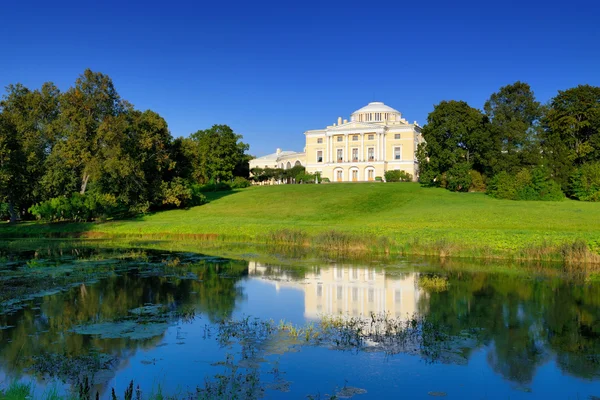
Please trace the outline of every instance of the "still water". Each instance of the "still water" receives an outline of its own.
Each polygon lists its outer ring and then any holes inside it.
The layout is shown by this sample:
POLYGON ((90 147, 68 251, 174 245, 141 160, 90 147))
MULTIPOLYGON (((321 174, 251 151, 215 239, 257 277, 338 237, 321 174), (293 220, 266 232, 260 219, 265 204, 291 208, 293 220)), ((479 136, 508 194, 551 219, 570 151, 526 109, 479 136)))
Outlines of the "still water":
POLYGON ((132 380, 144 399, 160 392, 182 398, 427 398, 526 399, 541 398, 596 399, 600 396, 600 283, 592 276, 541 275, 487 267, 465 269, 404 261, 352 263, 325 261, 295 266, 223 259, 195 254, 140 250, 114 250, 82 247, 28 251, 2 251, 0 262, 0 388, 15 380, 33 383, 38 398, 52 390, 111 398, 112 388, 121 397, 132 380))

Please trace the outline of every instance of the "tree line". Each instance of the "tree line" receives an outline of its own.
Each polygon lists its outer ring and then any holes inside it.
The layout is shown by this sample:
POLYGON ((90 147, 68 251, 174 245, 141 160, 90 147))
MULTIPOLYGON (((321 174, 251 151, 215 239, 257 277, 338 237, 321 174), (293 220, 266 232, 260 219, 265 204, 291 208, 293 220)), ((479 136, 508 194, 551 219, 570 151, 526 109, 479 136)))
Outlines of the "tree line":
POLYGON ((443 101, 435 106, 422 130, 425 142, 418 146, 417 156, 420 172, 420 182, 425 185, 443 187, 453 191, 485 191, 493 197, 521 200, 560 200, 566 196, 584 201, 600 201, 600 87, 582 85, 561 91, 544 106, 536 100, 533 92, 527 83, 517 82, 501 88, 486 101, 483 110, 473 108, 463 101, 443 101))
POLYGON ((87 220, 104 216, 133 214, 166 208, 191 206, 205 202, 203 191, 220 183, 233 181, 235 177, 248 177, 248 145, 242 142, 242 137, 225 125, 215 125, 209 129, 196 131, 187 138, 173 138, 164 119, 152 110, 141 111, 119 96, 110 76, 87 69, 66 92, 61 92, 52 82, 44 83, 41 88, 32 90, 20 84, 9 85, 0 103, 0 214, 13 220, 37 217, 54 220, 87 220))

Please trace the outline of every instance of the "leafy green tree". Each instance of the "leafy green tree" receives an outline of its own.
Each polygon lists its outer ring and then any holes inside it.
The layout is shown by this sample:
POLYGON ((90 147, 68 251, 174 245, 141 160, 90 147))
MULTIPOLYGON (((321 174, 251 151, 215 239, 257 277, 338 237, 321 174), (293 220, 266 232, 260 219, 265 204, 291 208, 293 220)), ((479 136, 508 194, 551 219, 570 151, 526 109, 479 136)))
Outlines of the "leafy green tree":
POLYGON ((195 131, 190 137, 194 142, 196 147, 195 152, 191 155, 198 161, 194 165, 195 170, 194 177, 199 183, 205 183, 213 180, 218 182, 222 180, 231 180, 234 176, 234 172, 237 166, 246 161, 245 153, 250 147, 246 144, 241 142, 242 136, 237 134, 227 125, 214 125, 211 129, 195 131))
POLYGON ((86 69, 82 75, 76 80, 75 86, 69 89, 61 98, 61 116, 62 134, 56 146, 55 156, 78 175, 80 184, 80 193, 85 194, 89 181, 98 179, 102 172, 104 150, 114 147, 112 128, 116 121, 110 118, 117 118, 127 110, 130 106, 120 98, 110 78, 106 75, 86 69), (104 124, 104 129, 100 128, 104 124))
MULTIPOLYGON (((52 83, 45 83, 40 90, 31 91, 22 85, 9 85, 1 104, 2 114, 4 115, 7 145, 11 142, 11 158, 12 182, 7 188, 10 192, 12 206, 18 208, 21 215, 32 204, 42 198, 43 191, 40 185, 40 178, 44 172, 46 159, 52 148, 57 127, 56 122, 59 110, 59 91, 52 83), (8 139, 14 135, 14 140, 8 139)), ((13 219, 17 215, 13 213, 13 219)))
POLYGON ((551 100, 549 108, 543 120, 542 146, 548 165, 551 169, 553 175, 566 191, 568 187, 569 179, 575 168, 589 162, 600 161, 600 88, 588 85, 582 85, 563 91, 559 91, 558 95, 551 100))
POLYGON ((428 116, 427 123, 423 128, 422 133, 425 143, 420 144, 417 153, 417 158, 419 162, 420 180, 423 184, 429 185, 440 186, 444 175, 457 164, 465 164, 467 172, 471 168, 484 173, 488 163, 485 157, 490 151, 492 145, 486 130, 487 124, 487 118, 478 110, 471 107, 464 101, 441 101, 428 116))
POLYGON ((488 129, 493 142, 493 147, 487 157, 493 174, 503 171, 515 173, 524 167, 540 164, 540 151, 537 136, 538 122, 542 115, 542 107, 536 100, 533 92, 528 84, 518 81, 512 84, 501 87, 499 91, 491 95, 490 99, 484 104, 484 111, 490 122, 488 129))

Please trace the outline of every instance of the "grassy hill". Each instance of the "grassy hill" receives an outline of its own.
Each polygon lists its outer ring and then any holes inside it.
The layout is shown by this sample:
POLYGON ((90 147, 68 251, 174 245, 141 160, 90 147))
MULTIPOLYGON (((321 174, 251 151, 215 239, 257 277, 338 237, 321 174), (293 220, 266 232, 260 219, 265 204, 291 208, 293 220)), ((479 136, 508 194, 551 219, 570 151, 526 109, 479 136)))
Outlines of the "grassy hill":
POLYGON ((567 200, 560 202, 520 202, 494 199, 480 193, 454 193, 441 189, 422 188, 419 184, 405 183, 349 184, 287 185, 264 187, 253 187, 239 191, 212 193, 208 204, 190 209, 160 212, 137 219, 96 224, 28 227, 42 231, 61 230, 83 230, 117 235, 218 234, 222 239, 263 243, 271 241, 300 241, 308 244, 333 243, 337 237, 358 244, 362 241, 375 246, 379 243, 413 253, 436 253, 444 251, 457 255, 495 256, 565 251, 564 246, 584 241, 593 252, 598 253, 600 249, 600 204, 588 203, 567 200))

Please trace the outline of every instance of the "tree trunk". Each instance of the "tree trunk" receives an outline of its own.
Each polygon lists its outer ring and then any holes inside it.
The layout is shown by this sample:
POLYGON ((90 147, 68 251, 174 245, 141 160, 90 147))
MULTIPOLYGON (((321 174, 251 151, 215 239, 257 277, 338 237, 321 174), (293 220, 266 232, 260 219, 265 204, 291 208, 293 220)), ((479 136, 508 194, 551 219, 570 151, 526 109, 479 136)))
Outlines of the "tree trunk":
POLYGON ((17 215, 12 200, 10 200, 8 204, 10 217, 10 224, 15 224, 17 220, 17 215))
POLYGON ((89 178, 89 174, 85 173, 83 177, 80 193, 80 194, 84 195, 86 190, 87 185, 89 178))

